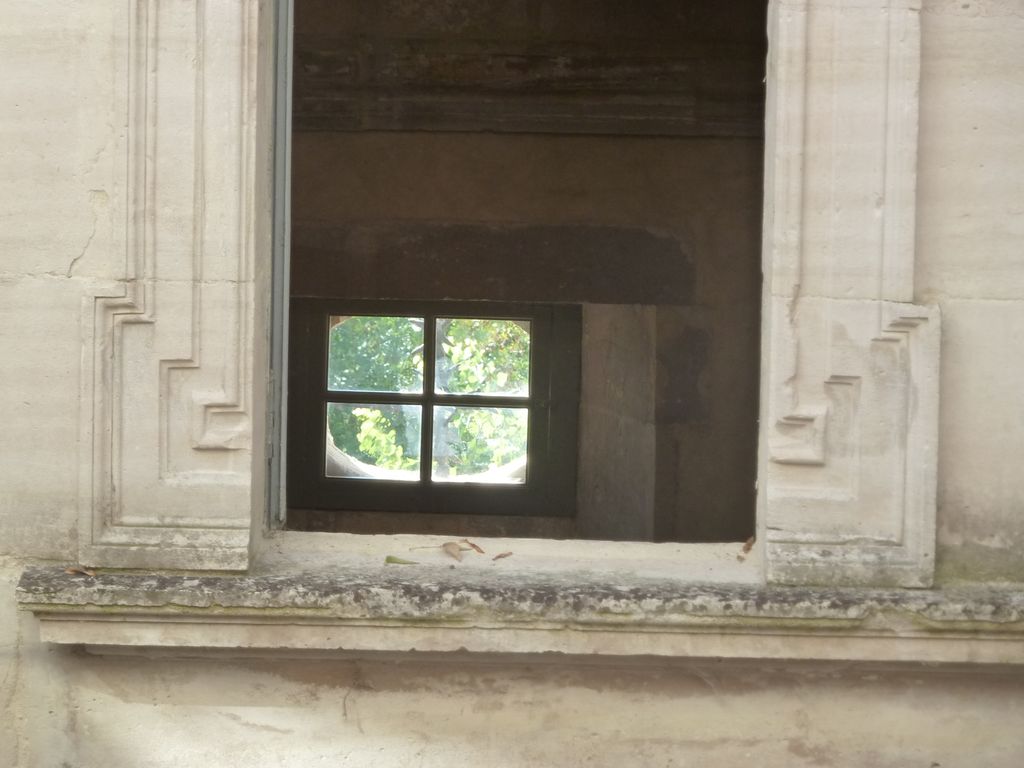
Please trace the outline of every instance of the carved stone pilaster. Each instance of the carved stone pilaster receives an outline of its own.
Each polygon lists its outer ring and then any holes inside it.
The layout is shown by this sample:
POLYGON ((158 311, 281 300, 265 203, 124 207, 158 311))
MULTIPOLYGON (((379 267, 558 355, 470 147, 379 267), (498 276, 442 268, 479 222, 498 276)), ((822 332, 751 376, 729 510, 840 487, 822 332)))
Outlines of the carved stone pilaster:
POLYGON ((88 301, 83 314, 84 350, 81 439, 92 455, 82 478, 81 559, 85 564, 130 567, 242 569, 247 566, 252 494, 251 482, 254 208, 257 0, 222 3, 209 0, 175 3, 133 0, 124 4, 124 37, 119 39, 118 76, 123 82, 125 266, 121 293, 88 301))
POLYGON ((795 584, 824 583, 928 586, 933 574, 938 396, 939 318, 936 308, 913 305, 914 237, 920 37, 917 3, 897 0, 828 4, 804 0, 782 0, 772 6, 766 164, 765 275, 760 514, 768 581, 795 584))

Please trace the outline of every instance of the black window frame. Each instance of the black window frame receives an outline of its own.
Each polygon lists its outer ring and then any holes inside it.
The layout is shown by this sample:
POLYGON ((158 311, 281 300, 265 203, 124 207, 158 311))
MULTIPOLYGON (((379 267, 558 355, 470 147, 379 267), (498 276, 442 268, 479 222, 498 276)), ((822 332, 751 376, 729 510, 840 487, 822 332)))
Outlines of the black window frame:
POLYGON ((287 509, 344 512, 408 512, 444 514, 573 517, 575 513, 581 364, 582 309, 580 305, 473 301, 423 301, 369 300, 293 297, 290 302, 287 473, 287 509), (514 484, 429 481, 433 405, 528 407, 528 465, 525 483, 514 484), (424 392, 413 394, 329 391, 327 375, 330 316, 423 316, 424 322, 424 392), (435 325, 436 318, 468 318, 530 321, 530 395, 523 397, 434 393, 435 325), (331 402, 371 402, 419 405, 423 408, 421 474, 419 481, 332 477, 326 475, 327 406, 331 402))

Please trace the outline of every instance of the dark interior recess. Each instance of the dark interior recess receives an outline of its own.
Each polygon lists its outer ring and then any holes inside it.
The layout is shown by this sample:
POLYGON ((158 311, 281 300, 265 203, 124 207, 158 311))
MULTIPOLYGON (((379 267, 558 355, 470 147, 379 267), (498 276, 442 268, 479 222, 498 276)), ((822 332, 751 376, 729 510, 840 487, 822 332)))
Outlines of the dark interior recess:
POLYGON ((575 517, 330 511, 289 503, 288 527, 307 530, 530 536, 652 541, 743 541, 754 531, 761 277, 760 273, 766 0, 643 0, 633 3, 605 0, 295 0, 291 285, 294 299, 316 298, 555 302, 582 306, 582 357, 575 517))

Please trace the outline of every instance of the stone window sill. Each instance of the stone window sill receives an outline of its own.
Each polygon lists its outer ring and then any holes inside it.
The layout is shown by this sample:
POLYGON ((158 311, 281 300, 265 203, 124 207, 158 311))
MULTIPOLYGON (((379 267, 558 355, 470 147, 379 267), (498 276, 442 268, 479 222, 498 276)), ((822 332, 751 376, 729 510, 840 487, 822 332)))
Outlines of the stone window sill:
POLYGON ((590 655, 1024 664, 1024 592, 1009 589, 897 590, 768 587, 752 582, 760 567, 727 555, 737 567, 706 571, 720 583, 699 583, 637 569, 589 570, 572 561, 559 568, 536 569, 525 555, 515 567, 487 556, 447 563, 440 552, 425 551, 416 566, 350 561, 328 564, 314 558, 299 566, 280 554, 265 561, 274 567, 245 576, 102 571, 93 576, 69 573, 59 566, 27 568, 18 585, 18 603, 38 617, 43 642, 85 645, 98 650, 135 647, 365 651, 459 651, 512 654, 558 653, 590 655))

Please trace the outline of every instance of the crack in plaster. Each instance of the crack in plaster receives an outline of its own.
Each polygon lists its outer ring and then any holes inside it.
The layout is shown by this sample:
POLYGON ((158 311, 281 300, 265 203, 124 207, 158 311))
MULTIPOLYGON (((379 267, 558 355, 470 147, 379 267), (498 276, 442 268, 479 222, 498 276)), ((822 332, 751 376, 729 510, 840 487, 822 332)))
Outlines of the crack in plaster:
POLYGON ((23 696, 23 673, 22 668, 24 661, 21 654, 21 650, 24 646, 23 622, 17 620, 13 646, 11 650, 13 672, 5 675, 0 687, 4 700, 0 708, 0 712, 4 713, 11 725, 10 730, 13 741, 13 751, 14 765, 22 765, 22 743, 25 739, 25 718, 16 716, 14 702, 23 696), (11 682, 8 688, 8 678, 11 682))
POLYGON ((106 122, 106 130, 103 135, 105 137, 102 145, 97 148, 90 158, 86 159, 82 173, 83 177, 97 170, 104 155, 107 154, 110 148, 110 137, 118 135, 113 123, 108 120, 106 122))
POLYGON ((94 239, 97 232, 101 206, 105 206, 108 201, 108 197, 105 191, 98 189, 90 189, 88 193, 90 205, 92 212, 92 228, 86 240, 79 253, 73 257, 65 273, 64 277, 72 277, 73 271, 79 262, 86 254, 94 239))

